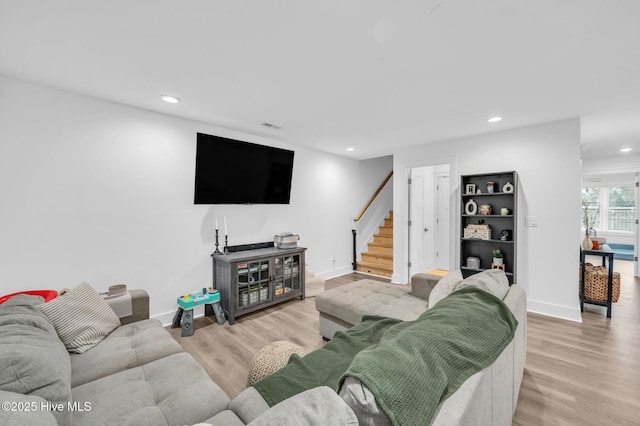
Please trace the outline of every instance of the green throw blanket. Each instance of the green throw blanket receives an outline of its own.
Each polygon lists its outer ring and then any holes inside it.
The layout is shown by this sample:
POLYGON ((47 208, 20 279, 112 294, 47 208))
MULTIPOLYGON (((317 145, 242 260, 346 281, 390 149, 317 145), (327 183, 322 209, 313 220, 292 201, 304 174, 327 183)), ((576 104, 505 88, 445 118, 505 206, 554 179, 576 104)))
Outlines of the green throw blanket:
POLYGON ((289 365, 254 385, 270 406, 290 396, 323 384, 338 390, 343 379, 348 376, 356 377, 372 392, 380 406, 395 425, 420 425, 429 423, 439 403, 457 390, 467 378, 491 364, 513 338, 518 323, 503 301, 476 287, 468 287, 454 293, 436 304, 414 321, 403 322, 391 319, 369 318, 351 329, 339 334, 322 348, 303 357, 292 356, 289 365))
POLYGON ((302 358, 296 354, 291 355, 288 365, 253 385, 259 392, 268 404, 272 406, 292 396, 312 388, 323 385, 328 386, 337 391, 340 378, 350 365, 356 354, 370 346, 379 342, 384 332, 392 326, 403 322, 396 319, 372 316, 363 318, 362 322, 346 331, 337 333, 332 340, 326 343, 323 347, 308 354, 302 358))
POLYGON ((394 425, 421 425, 429 423, 439 403, 457 390, 467 378, 491 364, 512 340, 517 326, 517 321, 507 306, 496 297, 475 287, 467 287, 443 299, 416 320, 402 323, 389 329, 377 344, 362 351, 356 356, 341 380, 348 376, 356 377, 373 393, 379 406, 383 409, 394 425))

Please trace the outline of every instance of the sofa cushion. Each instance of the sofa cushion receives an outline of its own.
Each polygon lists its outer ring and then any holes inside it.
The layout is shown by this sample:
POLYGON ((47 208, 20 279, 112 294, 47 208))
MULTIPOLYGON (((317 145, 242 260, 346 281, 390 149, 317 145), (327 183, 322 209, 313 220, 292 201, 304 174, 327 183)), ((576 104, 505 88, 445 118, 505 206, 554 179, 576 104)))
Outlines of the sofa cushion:
POLYGON ((217 414, 211 418, 206 420, 199 424, 193 425, 194 426, 245 426, 246 423, 241 420, 233 411, 229 410, 225 410, 217 414))
POLYGON ((43 399, 33 395, 26 395, 0 390, 0 400, 4 404, 9 404, 6 408, 4 405, 0 412, 0 425, 37 426, 57 426, 58 424, 55 417, 50 411, 41 409, 48 403, 43 399))
POLYGON ((120 325, 120 320, 108 304, 90 285, 85 282, 67 293, 38 307, 47 315, 54 325, 60 339, 64 344, 69 352, 76 353, 82 353, 92 348, 114 329, 120 325))
POLYGON ((463 281, 463 277, 460 270, 454 270, 449 273, 440 279, 433 289, 429 295, 429 308, 433 307, 436 303, 449 295, 455 291, 456 287, 459 283, 463 281))
POLYGON ((71 354, 71 365, 72 373, 71 386, 73 387, 131 368, 174 354, 182 352, 182 348, 162 326, 158 320, 149 319, 121 326, 117 328, 89 351, 81 354, 71 354))
POLYGON ((392 422, 381 407, 377 403, 374 396, 371 392, 359 379, 352 377, 347 377, 343 382, 338 394, 353 411, 357 417, 360 425, 392 426, 392 422))
POLYGON ((246 423, 251 422, 261 414, 270 408, 266 401, 262 397, 258 391, 253 386, 249 386, 239 394, 230 402, 229 407, 234 413, 246 423))
POLYGON ((227 409, 229 398, 210 378, 204 370, 191 355, 183 352, 165 357, 138 367, 131 368, 73 388, 73 400, 79 404, 90 403, 91 411, 73 411, 73 426, 95 425, 98 418, 101 424, 128 425, 140 426, 145 425, 183 425, 197 423, 227 409))
POLYGON ((0 306, 0 348, 0 389, 21 394, 37 396, 53 404, 63 404, 64 410, 53 412, 58 423, 64 425, 70 424, 71 414, 67 409, 67 403, 71 401, 71 371, 69 354, 59 339, 53 326, 49 320, 37 307, 44 299, 37 296, 17 295, 0 306))
POLYGON ((468 277, 459 283, 455 288, 456 291, 470 286, 474 286, 490 293, 500 299, 503 300, 509 290, 509 282, 504 272, 499 269, 489 269, 468 277))
POLYGON ((252 421, 248 426, 269 426, 273 425, 284 426, 296 426, 300 425, 319 426, 358 426, 358 419, 349 406, 338 396, 334 390, 326 386, 321 386, 299 393, 275 405, 252 421))
POLYGON ((389 317, 406 321, 415 319, 427 309, 427 301, 410 295, 409 287, 400 285, 385 283, 369 279, 365 279, 334 288, 319 294, 316 298, 316 307, 318 311, 340 319, 352 325, 361 322, 363 315, 373 315, 389 317))

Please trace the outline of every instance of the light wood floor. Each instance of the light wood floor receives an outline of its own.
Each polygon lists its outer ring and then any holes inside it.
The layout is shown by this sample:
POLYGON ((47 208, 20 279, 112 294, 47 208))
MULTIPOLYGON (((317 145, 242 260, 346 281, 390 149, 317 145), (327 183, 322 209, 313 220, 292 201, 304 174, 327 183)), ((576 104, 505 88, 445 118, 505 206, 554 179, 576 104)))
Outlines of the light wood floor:
MULTIPOLYGON (((529 313, 528 318, 527 359, 518 405, 513 421, 515 425, 640 425, 640 279, 632 277, 632 262, 615 261, 615 270, 622 272, 620 301, 614 304, 612 319, 607 319, 603 308, 586 304, 582 324, 529 313)), ((219 326, 210 318, 196 318, 194 336, 181 338, 179 329, 169 329, 176 340, 201 363, 214 381, 232 398, 245 388, 249 363, 253 354, 268 343, 277 340, 288 340, 310 350, 321 347, 324 343, 318 333, 318 315, 312 297, 302 301, 298 299, 238 318, 233 326, 219 326)), ((327 281, 329 288, 372 276, 355 273, 327 281)))

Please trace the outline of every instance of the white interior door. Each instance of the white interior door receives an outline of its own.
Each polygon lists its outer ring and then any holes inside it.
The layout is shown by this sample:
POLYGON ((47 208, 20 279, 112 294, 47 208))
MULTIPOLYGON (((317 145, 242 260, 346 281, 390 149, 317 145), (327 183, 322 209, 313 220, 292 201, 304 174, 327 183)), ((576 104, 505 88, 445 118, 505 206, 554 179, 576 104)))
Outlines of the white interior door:
POLYGON ((428 198, 427 189, 429 185, 429 175, 428 168, 415 168, 411 170, 411 189, 410 194, 411 198, 410 221, 410 260, 411 264, 410 269, 411 273, 425 272, 429 266, 429 225, 428 198))
POLYGON ((436 176, 436 198, 435 239, 435 268, 449 270, 449 260, 450 210, 450 182, 448 173, 438 173, 436 176))

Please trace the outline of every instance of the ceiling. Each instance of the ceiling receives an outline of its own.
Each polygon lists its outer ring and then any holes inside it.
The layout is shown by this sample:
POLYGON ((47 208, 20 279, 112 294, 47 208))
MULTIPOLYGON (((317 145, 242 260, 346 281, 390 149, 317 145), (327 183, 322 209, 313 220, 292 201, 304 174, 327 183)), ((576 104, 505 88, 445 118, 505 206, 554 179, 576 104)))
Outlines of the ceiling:
POLYGON ((582 116, 583 157, 615 156, 619 147, 629 144, 640 154, 640 4, 638 0, 533 0, 311 1, 117 0, 98 2, 82 0, 1 0, 0 5, 0 74, 138 107, 355 158, 369 158, 392 154, 397 148, 582 116), (173 106, 159 100, 164 93, 183 99, 173 106), (501 115, 504 120, 490 125, 486 120, 501 115), (278 130, 261 125, 266 122, 282 127, 278 130))

